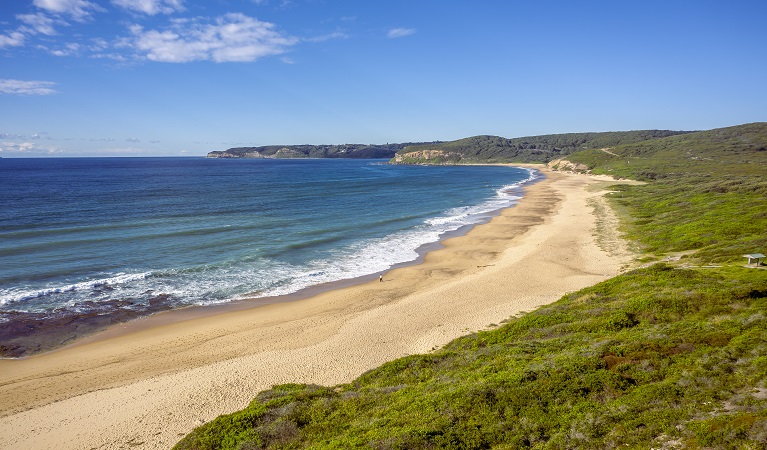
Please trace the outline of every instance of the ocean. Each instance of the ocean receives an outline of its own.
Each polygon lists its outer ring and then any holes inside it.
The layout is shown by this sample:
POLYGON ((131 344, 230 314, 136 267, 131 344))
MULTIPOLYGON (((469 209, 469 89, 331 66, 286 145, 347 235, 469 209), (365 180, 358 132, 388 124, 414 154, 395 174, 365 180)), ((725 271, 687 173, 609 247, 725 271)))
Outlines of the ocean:
POLYGON ((0 159, 0 325, 35 320, 39 325, 63 317, 119 316, 129 318, 192 305, 210 305, 251 297, 280 296, 325 283, 377 275, 396 265, 416 260, 422 251, 445 235, 485 221, 520 198, 522 185, 536 178, 535 170, 496 166, 393 166, 382 160, 316 159, 99 158, 0 159))

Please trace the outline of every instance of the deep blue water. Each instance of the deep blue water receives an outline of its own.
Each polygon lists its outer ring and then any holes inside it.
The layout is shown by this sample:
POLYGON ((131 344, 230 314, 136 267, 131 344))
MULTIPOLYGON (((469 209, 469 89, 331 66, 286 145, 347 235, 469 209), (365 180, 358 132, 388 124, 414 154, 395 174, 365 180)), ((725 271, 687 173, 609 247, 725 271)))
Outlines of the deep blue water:
POLYGON ((514 204, 521 192, 519 187, 532 173, 519 168, 450 166, 434 167, 389 165, 377 160, 271 160, 183 158, 78 158, 70 159, 0 159, 0 311, 47 312, 57 309, 85 312, 109 301, 128 301, 139 306, 162 294, 175 305, 220 303, 247 295, 264 296, 288 294, 312 285, 378 273, 394 265, 417 259, 418 249, 459 228, 487 220, 495 211, 514 204))

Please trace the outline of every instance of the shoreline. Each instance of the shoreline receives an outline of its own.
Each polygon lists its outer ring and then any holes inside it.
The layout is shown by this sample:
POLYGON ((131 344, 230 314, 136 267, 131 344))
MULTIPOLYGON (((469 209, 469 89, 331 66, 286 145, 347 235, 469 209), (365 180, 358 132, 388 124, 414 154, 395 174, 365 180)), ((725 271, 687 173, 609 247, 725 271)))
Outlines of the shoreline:
MULTIPOLYGON (((160 293, 154 303, 135 309, 129 298, 127 307, 116 301, 106 302, 102 311, 90 311, 83 313, 64 311, 49 313, 9 313, 10 318, 0 330, 0 359, 24 359, 53 352, 91 342, 161 325, 234 311, 239 311, 268 305, 306 299, 326 292, 358 285, 378 278, 380 273, 376 272, 351 278, 343 278, 301 288, 294 292, 263 296, 244 294, 219 303, 203 305, 174 306, 167 295, 160 293)), ((426 254, 441 248, 444 240, 464 235, 473 228, 488 222, 505 208, 485 212, 476 223, 463 225, 454 230, 447 231, 440 235, 437 241, 424 244, 415 250, 416 256, 413 260, 400 262, 386 268, 383 272, 422 263, 426 254)), ((524 187, 538 182, 543 176, 538 167, 528 166, 529 178, 516 184, 514 191, 524 191, 524 187)), ((523 167, 522 164, 502 164, 502 166, 523 167)))
POLYGON ((525 196, 517 205, 503 210, 488 222, 474 227, 463 235, 442 240, 442 248, 425 253, 422 262, 388 270, 382 283, 375 280, 318 293, 308 298, 181 320, 125 332, 107 336, 24 359, 0 360, 0 448, 119 448, 143 443, 142 448, 168 448, 200 423, 244 407, 260 390, 285 382, 333 385, 350 381, 364 372, 398 357, 431 351, 458 337, 559 299, 562 295, 617 275, 631 258, 627 251, 608 254, 600 248, 592 233, 597 219, 588 202, 602 197, 593 187, 617 183, 588 176, 544 171, 547 178, 525 187, 525 196))

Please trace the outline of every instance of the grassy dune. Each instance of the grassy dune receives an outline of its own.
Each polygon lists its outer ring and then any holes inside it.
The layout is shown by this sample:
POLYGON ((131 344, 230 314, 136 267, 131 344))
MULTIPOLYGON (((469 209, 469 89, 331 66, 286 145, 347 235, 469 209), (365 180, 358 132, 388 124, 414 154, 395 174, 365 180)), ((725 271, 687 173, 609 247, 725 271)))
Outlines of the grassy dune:
POLYGON ((743 253, 767 252, 767 122, 682 135, 610 148, 608 152, 601 150, 587 150, 570 155, 567 159, 587 166, 595 173, 648 181, 646 186, 616 186, 616 193, 611 195, 615 207, 623 216, 628 238, 636 242, 653 257, 672 252, 690 252, 689 259, 697 263, 741 262, 743 253))

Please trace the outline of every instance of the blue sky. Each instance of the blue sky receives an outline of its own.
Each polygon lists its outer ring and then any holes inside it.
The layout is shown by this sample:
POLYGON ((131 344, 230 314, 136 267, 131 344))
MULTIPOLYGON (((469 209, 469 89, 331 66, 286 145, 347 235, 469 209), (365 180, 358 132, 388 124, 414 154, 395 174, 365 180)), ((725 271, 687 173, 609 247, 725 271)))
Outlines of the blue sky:
POLYGON ((648 129, 701 130, 767 120, 767 1, 501 1, 165 0, 7 0, 0 3, 0 156, 136 156, 199 155, 236 146, 408 142, 456 139, 481 134, 515 137, 554 133, 648 129))

